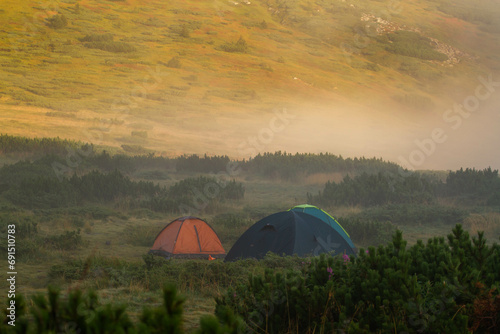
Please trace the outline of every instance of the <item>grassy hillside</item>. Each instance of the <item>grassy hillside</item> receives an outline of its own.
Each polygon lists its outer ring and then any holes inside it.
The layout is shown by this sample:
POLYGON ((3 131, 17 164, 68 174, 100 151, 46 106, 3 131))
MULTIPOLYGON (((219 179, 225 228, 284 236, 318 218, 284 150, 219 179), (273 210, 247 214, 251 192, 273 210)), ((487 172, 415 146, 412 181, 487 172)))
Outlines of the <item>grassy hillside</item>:
POLYGON ((498 56, 499 48, 498 3, 491 1, 422 1, 392 4, 375 0, 347 1, 260 0, 244 2, 214 0, 168 2, 156 0, 136 1, 72 0, 44 2, 4 0, 0 5, 2 20, 0 32, 0 131, 8 134, 45 136, 52 135, 114 146, 143 147, 171 154, 223 151, 230 147, 232 155, 242 155, 237 149, 245 135, 253 135, 269 122, 273 110, 287 108, 299 115, 316 115, 344 122, 358 122, 365 117, 372 121, 429 115, 466 94, 477 85, 477 76, 500 70, 498 56))

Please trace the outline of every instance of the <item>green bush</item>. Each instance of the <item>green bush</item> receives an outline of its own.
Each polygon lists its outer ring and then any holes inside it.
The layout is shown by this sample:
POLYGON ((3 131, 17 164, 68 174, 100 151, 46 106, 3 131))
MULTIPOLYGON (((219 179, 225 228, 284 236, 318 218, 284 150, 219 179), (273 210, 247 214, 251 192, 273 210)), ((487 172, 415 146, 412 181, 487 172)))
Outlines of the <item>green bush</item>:
POLYGON ((189 38, 190 36, 190 30, 187 25, 183 25, 179 32, 179 36, 183 37, 184 38, 189 38))
MULTIPOLYGON (((154 289, 171 281, 182 282, 185 288, 205 291, 216 285, 227 290, 216 299, 216 318, 202 318, 199 332, 235 333, 248 330, 259 333, 298 333, 347 331, 361 333, 385 332, 432 333, 467 333, 472 330, 479 333, 498 332, 500 316, 498 307, 500 296, 496 288, 500 283, 500 247, 497 243, 489 246, 481 233, 472 238, 458 224, 446 238, 438 237, 408 247, 400 231, 396 232, 389 244, 360 250, 358 256, 322 256, 309 259, 268 255, 263 261, 247 260, 226 263, 219 261, 174 261, 151 255, 145 256, 145 266, 131 265, 117 259, 96 257, 51 267, 51 277, 69 277, 80 280, 86 278, 94 280, 106 276, 101 283, 107 286, 129 286, 133 277, 154 289)), ((115 332, 125 323, 131 332, 149 333, 158 331, 182 333, 182 306, 184 299, 171 287, 163 290, 164 306, 144 310, 135 323, 129 320, 124 307, 113 305, 100 305, 95 294, 82 295, 80 291, 74 291, 65 299, 61 299, 56 290, 50 289, 48 301, 42 296, 36 297, 29 311, 19 299, 17 318, 25 333, 35 333, 64 328, 70 321, 78 325, 82 333, 94 333, 94 317, 87 317, 85 323, 80 316, 88 311, 99 315, 99 326, 115 332), (73 313, 76 303, 80 309, 73 313)), ((3 322, 1 330, 15 332, 3 322)))
POLYGON ((96 41, 94 42, 90 42, 84 43, 84 46, 88 48, 95 49, 99 49, 105 51, 116 53, 127 53, 136 51, 136 48, 130 44, 125 42, 109 41, 96 41))
POLYGON ((229 42, 224 44, 220 47, 223 51, 227 52, 236 53, 247 53, 249 49, 248 45, 245 39, 241 36, 240 37, 237 42, 229 42))
MULTIPOLYGON (((87 286, 93 288, 112 288, 128 286, 147 280, 146 271, 144 267, 136 264, 127 262, 116 258, 100 256, 90 256, 83 260, 79 259, 75 260, 68 260, 61 264, 57 264, 52 266, 49 271, 49 278, 51 283, 57 283, 60 279, 70 282, 77 280, 85 281, 87 286)), ((162 287, 159 284, 157 288, 162 287)))
MULTIPOLYGON (((94 170, 80 176, 74 175, 70 178, 63 178, 59 180, 51 165, 60 158, 53 157, 47 157, 34 162, 25 161, 10 165, 6 165, 0 168, 0 178, 4 180, 2 186, 4 191, 0 194, 14 204, 31 209, 57 209, 64 208, 76 214, 78 211, 92 218, 104 218, 115 213, 105 208, 93 206, 80 206, 84 203, 89 204, 93 203, 97 204, 119 202, 120 207, 128 209, 142 208, 162 212, 181 212, 181 206, 187 207, 194 206, 199 212, 206 209, 215 210, 218 204, 230 200, 239 200, 243 198, 245 190, 242 184, 235 181, 212 177, 201 176, 197 178, 188 178, 177 183, 167 189, 151 182, 139 181, 133 181, 117 170, 107 173, 94 170)), ((218 168, 224 160, 214 159, 212 162, 202 166, 210 168, 218 168)), ((116 161, 101 161, 105 166, 112 165, 122 160, 116 158, 116 161)), ((136 162, 125 160, 125 165, 132 165, 136 162)))
MULTIPOLYGON (((184 328, 183 308, 186 298, 180 295, 175 287, 167 286, 162 289, 163 301, 161 306, 144 308, 139 316, 138 321, 134 322, 128 314, 126 305, 101 304, 96 293, 91 291, 85 294, 78 290, 71 290, 67 296, 63 298, 57 288, 49 287, 47 296, 40 294, 35 295, 29 308, 24 298, 17 296, 15 300, 16 309, 14 326, 8 324, 9 319, 7 316, 9 311, 5 307, 3 312, 6 320, 0 323, 0 333, 25 333, 29 334, 42 333, 76 333, 87 334, 110 333, 128 333, 133 334, 150 333, 180 334, 185 333, 184 328)), ((200 325, 196 333, 208 333, 231 334, 242 333, 246 328, 245 323, 230 310, 225 310, 218 313, 217 317, 211 316, 205 316, 200 319, 200 325)))
POLYGON ((171 58, 167 63, 166 66, 170 68, 181 68, 181 66, 182 66, 179 58, 175 56, 176 57, 171 58))
POLYGON ((84 279, 86 274, 88 271, 88 266, 83 264, 85 263, 80 260, 75 261, 67 261, 63 264, 57 264, 50 267, 48 275, 49 279, 53 281, 58 279, 62 279, 69 282, 72 281, 84 279))
MULTIPOLYGON (((58 289, 49 286, 47 296, 40 294, 35 295, 30 306, 19 294, 14 300, 16 307, 14 326, 8 324, 9 309, 4 308, 4 320, 0 325, 0 333, 25 333, 29 334, 48 333, 79 333, 83 334, 116 333, 144 334, 150 333, 180 334, 185 333, 183 326, 183 306, 186 298, 180 295, 175 287, 167 286, 162 289, 163 302, 161 306, 153 307, 145 307, 135 323, 127 313, 125 305, 101 304, 96 293, 91 291, 85 294, 78 290, 71 290, 66 297, 62 297, 58 289)), ((231 334, 241 333, 246 327, 240 318, 236 316, 229 310, 220 311, 217 317, 205 316, 200 319, 200 326, 196 333, 208 333, 231 334)))
POLYGON ((479 170, 467 168, 465 170, 461 168, 461 169, 454 172, 450 171, 446 180, 446 187, 442 187, 442 194, 449 196, 456 196, 460 198, 464 198, 482 200, 494 195, 498 196, 500 192, 500 178, 498 174, 498 170, 492 170, 490 167, 483 170, 479 170))
POLYGON ((220 203, 230 200, 239 200, 243 198, 245 190, 242 183, 238 183, 234 180, 229 181, 225 180, 221 180, 214 177, 200 176, 196 178, 187 178, 172 185, 162 196, 158 196, 147 201, 143 201, 140 205, 155 211, 166 212, 180 212, 186 214, 190 212, 214 212, 220 203))
POLYGON ((264 70, 271 72, 273 72, 273 68, 268 64, 264 62, 263 62, 259 64, 259 67, 264 70))
POLYGON ((448 197, 455 198, 469 204, 494 205, 496 196, 500 191, 500 179, 498 175, 498 170, 487 169, 482 170, 468 169, 449 172, 445 183, 431 175, 414 172, 379 172, 375 174, 364 173, 351 177, 348 173, 342 181, 337 183, 328 181, 323 190, 316 195, 308 193, 307 198, 309 203, 325 206, 340 205, 353 205, 372 206, 392 204, 433 204, 438 197, 448 197))
POLYGON ((401 55, 426 60, 434 60, 443 61, 449 59, 446 55, 433 49, 428 38, 421 35, 415 32, 401 30, 387 35, 388 39, 392 42, 385 47, 390 52, 401 55))
POLYGON ((99 49, 105 51, 117 53, 127 53, 136 51, 136 48, 132 45, 128 43, 115 41, 113 39, 113 35, 109 33, 104 34, 89 34, 79 39, 82 43, 83 42, 85 47, 93 49, 99 49))
POLYGON ((500 313, 494 303, 500 296, 495 288, 500 282, 500 247, 497 243, 489 248, 481 234, 472 239, 457 225, 448 237, 448 243, 442 238, 429 239, 426 245, 421 241, 408 249, 400 231, 394 234, 392 241, 385 246, 371 247, 367 250, 361 249, 358 256, 327 257, 323 254, 304 264, 302 268, 277 273, 267 269, 263 275, 251 275, 247 283, 231 288, 221 297, 217 299, 216 311, 229 308, 242 317, 253 332, 261 333, 318 332, 330 333, 340 331, 363 333, 383 333, 396 332, 419 333, 468 333, 470 328, 485 330, 493 323, 489 330, 499 330, 499 323, 484 321, 487 314, 497 321, 500 317, 500 313))
POLYGON ((16 258, 19 262, 34 263, 38 263, 42 260, 47 258, 51 252, 46 249, 43 238, 37 237, 33 238, 25 239, 17 243, 16 248, 16 258))
POLYGON ((54 15, 46 19, 46 25, 51 28, 56 29, 58 29, 66 27, 68 24, 67 18, 64 15, 60 14, 56 14, 58 15, 54 15))
POLYGON ((34 217, 27 215, 16 214, 5 212, 0 208, 2 211, 0 214, 0 233, 7 233, 7 229, 9 225, 15 225, 15 235, 16 239, 26 239, 33 238, 37 236, 39 231, 38 227, 39 221, 34 217))
MULTIPOLYGON (((57 157, 48 156, 34 162, 22 161, 12 165, 6 165, 0 168, 0 179, 9 181, 3 184, 6 190, 4 194, 12 203, 31 209, 43 209, 69 207, 82 204, 83 201, 97 203, 108 203, 118 199, 123 199, 129 196, 135 197, 141 194, 144 198, 162 195, 162 189, 151 182, 140 181, 136 182, 132 181, 117 170, 109 173, 102 173, 95 170, 81 176, 74 175, 70 178, 58 178, 55 170, 52 166, 62 160, 57 157)), ((81 207, 77 210, 85 209, 81 207)))
POLYGON ((190 259, 166 259, 160 256, 145 253, 143 257, 144 264, 124 261, 114 257, 96 256, 90 256, 85 259, 69 259, 63 263, 51 266, 49 273, 49 283, 54 284, 61 281, 71 282, 78 281, 88 287, 98 288, 121 287, 129 287, 133 284, 141 286, 146 289, 153 290, 158 289, 167 284, 175 283, 183 291, 190 291, 212 296, 222 289, 246 282, 250 273, 261 273, 267 268, 271 268, 276 271, 281 271, 292 268, 299 269, 306 260, 295 256, 285 257, 269 254, 261 261, 250 259, 235 262, 225 263, 220 260, 213 261, 190 259))
POLYGON ((79 39, 82 42, 106 42, 113 41, 113 35, 109 33, 104 33, 106 34, 89 34, 84 37, 79 39))
POLYGON ((44 239, 44 247, 51 248, 59 250, 74 250, 80 247, 84 243, 82 238, 80 234, 80 229, 74 231, 67 231, 60 235, 49 236, 44 239))
POLYGON ((294 256, 284 257, 269 253, 263 260, 248 259, 226 263, 219 260, 210 261, 202 260, 165 259, 161 257, 148 254, 143 257, 145 264, 146 272, 144 273, 145 277, 141 282, 147 285, 148 289, 156 289, 166 284, 175 283, 183 291, 191 291, 213 297, 217 292, 246 282, 250 273, 263 273, 265 269, 271 269, 276 272, 288 269, 296 269, 301 267, 303 262, 308 260, 294 256))
MULTIPOLYGON (((19 222, 14 225, 16 225, 16 233, 15 235, 17 240, 16 247, 16 258, 20 261, 31 262, 39 260, 46 257, 50 252, 52 250, 64 251, 75 250, 85 245, 85 243, 80 234, 80 229, 73 231, 67 231, 61 234, 57 234, 46 236, 40 236, 37 227, 38 223, 33 222, 25 223, 19 222)), ((5 249, 7 252, 7 243, 5 247, 1 245, 0 249, 5 249)))
MULTIPOLYGON (((24 214, 5 212, 5 211, 0 214, 0 235, 7 240, 7 232, 10 225, 15 225, 15 256, 17 261, 30 262, 36 261, 46 256, 43 240, 39 235, 39 228, 38 228, 40 220, 30 215, 24 214)), ((0 248, 6 255, 10 246, 6 241, 0 245, 0 248)))
POLYGON ((413 203, 420 204, 431 203, 435 201, 435 194, 438 183, 433 179, 425 175, 414 172, 406 175, 401 173, 386 173, 380 172, 376 174, 363 173, 354 177, 346 175, 342 181, 338 183, 328 181, 325 185, 323 192, 319 192, 318 195, 307 194, 308 202, 314 204, 316 203, 324 206, 339 205, 354 205, 371 206, 382 205, 392 203, 413 203))

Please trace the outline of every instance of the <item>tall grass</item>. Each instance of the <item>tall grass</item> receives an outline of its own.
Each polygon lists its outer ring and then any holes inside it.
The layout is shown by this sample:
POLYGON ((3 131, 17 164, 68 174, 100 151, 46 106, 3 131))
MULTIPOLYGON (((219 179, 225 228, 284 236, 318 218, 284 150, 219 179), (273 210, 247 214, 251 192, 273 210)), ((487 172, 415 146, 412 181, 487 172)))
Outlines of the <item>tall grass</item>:
POLYGON ((496 212, 487 212, 485 213, 475 213, 471 214, 466 218, 464 220, 464 228, 469 231, 472 236, 483 230, 485 236, 490 242, 494 242, 500 240, 500 213, 496 212))

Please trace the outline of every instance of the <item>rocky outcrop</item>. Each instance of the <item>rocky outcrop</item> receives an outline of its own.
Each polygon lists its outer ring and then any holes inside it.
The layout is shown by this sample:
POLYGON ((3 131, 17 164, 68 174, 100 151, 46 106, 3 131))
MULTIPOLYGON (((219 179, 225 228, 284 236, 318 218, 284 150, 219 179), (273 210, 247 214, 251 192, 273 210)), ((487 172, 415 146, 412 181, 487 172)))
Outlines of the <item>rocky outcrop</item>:
MULTIPOLYGON (((405 25, 401 25, 395 22, 389 21, 371 14, 363 13, 360 19, 362 22, 366 22, 365 28, 379 35, 391 33, 401 30, 411 31, 422 34, 418 28, 409 27, 405 25)), ((425 36, 429 39, 432 47, 437 51, 446 55, 448 59, 444 61, 433 61, 442 65, 451 67, 459 63, 463 59, 474 59, 472 56, 460 50, 431 37, 425 36)))

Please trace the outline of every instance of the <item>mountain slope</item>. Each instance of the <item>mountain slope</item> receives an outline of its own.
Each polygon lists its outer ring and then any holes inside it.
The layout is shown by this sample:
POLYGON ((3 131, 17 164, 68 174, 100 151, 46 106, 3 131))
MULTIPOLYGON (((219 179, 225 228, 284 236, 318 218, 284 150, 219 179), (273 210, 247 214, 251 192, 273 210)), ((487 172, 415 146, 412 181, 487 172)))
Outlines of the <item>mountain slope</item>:
POLYGON ((440 120, 444 109, 473 92, 480 74, 485 77, 500 70, 499 47, 498 1, 418 1, 409 3, 377 1, 313 1, 294 0, 238 1, 74 0, 43 2, 31 0, 4 0, 0 6, 0 13, 3 17, 0 32, 0 110, 0 133, 44 136, 48 134, 111 145, 155 149, 166 154, 220 152, 242 157, 253 149, 280 147, 291 142, 304 127, 320 129, 315 135, 324 142, 348 141, 348 146, 328 146, 304 137, 291 150, 325 150, 358 153, 371 152, 370 145, 387 146, 389 139, 384 137, 390 124, 396 137, 409 141, 424 132, 409 124, 440 120), (271 124, 275 112, 282 113, 293 114, 284 121, 285 131, 273 131, 271 124), (252 136, 257 138, 257 145, 251 144, 252 136))

